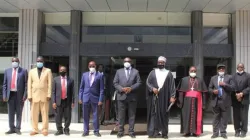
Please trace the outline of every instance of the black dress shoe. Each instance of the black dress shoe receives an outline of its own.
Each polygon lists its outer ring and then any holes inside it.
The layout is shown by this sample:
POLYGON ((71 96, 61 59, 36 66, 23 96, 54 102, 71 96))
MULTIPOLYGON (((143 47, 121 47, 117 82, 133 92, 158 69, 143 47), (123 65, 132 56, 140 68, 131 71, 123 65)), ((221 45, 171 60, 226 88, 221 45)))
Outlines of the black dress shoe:
POLYGON ((129 136, 132 138, 136 138, 135 134, 134 133, 130 133, 129 136))
POLYGON ((101 134, 99 132, 95 132, 94 135, 98 137, 101 137, 101 134))
POLYGON ((235 137, 240 137, 240 132, 236 132, 235 135, 235 137))
POLYGON ((168 139, 168 136, 166 135, 162 135, 163 140, 164 139, 168 139))
POLYGON ((83 133, 82 136, 83 137, 89 136, 89 133, 83 133))
POLYGON ((219 136, 214 134, 210 137, 213 139, 218 137, 219 136))
POLYGON ((21 131, 18 129, 16 129, 15 132, 17 135, 21 135, 21 131))
POLYGON ((227 135, 225 134, 221 135, 222 138, 227 139, 227 135))
POLYGON ((63 134, 63 131, 58 131, 53 135, 58 136, 63 134))
POLYGON ((117 136, 117 138, 120 138, 124 136, 124 134, 122 133, 118 133, 117 136))
POLYGON ((69 131, 65 131, 65 133, 64 131, 65 135, 69 136, 70 135, 69 131))
POLYGON ((16 132, 12 130, 10 130, 4 133, 8 135, 9 134, 14 134, 16 132))
POLYGON ((240 137, 243 138, 247 137, 246 136, 246 133, 241 133, 240 137))

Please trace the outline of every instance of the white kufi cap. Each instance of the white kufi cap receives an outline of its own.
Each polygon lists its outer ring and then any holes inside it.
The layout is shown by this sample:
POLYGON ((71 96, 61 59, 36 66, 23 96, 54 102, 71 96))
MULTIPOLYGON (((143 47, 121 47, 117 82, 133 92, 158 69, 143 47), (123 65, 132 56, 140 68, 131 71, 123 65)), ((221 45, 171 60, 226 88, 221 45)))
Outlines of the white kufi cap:
POLYGON ((167 59, 165 57, 161 56, 158 58, 158 61, 162 61, 166 62, 167 59))

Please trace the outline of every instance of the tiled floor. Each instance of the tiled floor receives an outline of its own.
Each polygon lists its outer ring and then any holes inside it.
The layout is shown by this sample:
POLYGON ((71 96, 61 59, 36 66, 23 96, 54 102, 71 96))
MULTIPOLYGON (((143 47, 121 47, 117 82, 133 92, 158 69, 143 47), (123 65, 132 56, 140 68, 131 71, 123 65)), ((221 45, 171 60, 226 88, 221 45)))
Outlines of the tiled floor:
MULTIPOLYGON (((63 136, 65 135, 59 136, 53 136, 56 131, 55 125, 54 123, 50 123, 49 136, 45 137, 39 134, 39 135, 31 137, 29 134, 31 127, 29 123, 23 123, 22 126, 22 130, 23 134, 20 136, 13 134, 14 135, 10 135, 6 136, 4 132, 8 130, 8 123, 5 121, 0 121, 0 126, 1 124, 0 131, 0 139, 3 140, 16 140, 20 139, 31 140, 41 140, 54 140, 57 138, 61 140, 69 140, 69 138, 74 140, 95 139, 105 139, 110 140, 117 139, 115 135, 110 135, 111 129, 113 129, 115 125, 106 126, 102 126, 100 133, 103 134, 101 138, 94 137, 91 131, 89 136, 85 138, 81 137, 83 126, 82 124, 71 124, 71 135, 69 136, 63 136)), ((205 140, 210 138, 212 134, 212 126, 210 125, 205 125, 204 128, 204 133, 201 137, 197 138, 193 137, 187 138, 182 137, 179 132, 181 126, 177 125, 170 125, 169 128, 169 139, 178 140, 182 140, 191 139, 189 140, 196 139, 201 139, 205 140)), ((236 139, 234 136, 234 130, 232 125, 229 125, 227 131, 228 129, 228 139, 236 139)), ((136 124, 135 129, 137 131, 146 130, 146 124, 136 124)), ((148 139, 146 135, 142 135, 144 136, 137 136, 137 140, 146 140, 148 139)), ((121 139, 131 139, 130 137, 126 136, 125 137, 121 139)), ((248 135, 248 137, 243 139, 250 139, 250 135, 248 135)), ((219 139, 217 140, 221 139, 223 138, 217 138, 219 139)), ((241 139, 243 138, 239 138, 237 139, 241 139)))

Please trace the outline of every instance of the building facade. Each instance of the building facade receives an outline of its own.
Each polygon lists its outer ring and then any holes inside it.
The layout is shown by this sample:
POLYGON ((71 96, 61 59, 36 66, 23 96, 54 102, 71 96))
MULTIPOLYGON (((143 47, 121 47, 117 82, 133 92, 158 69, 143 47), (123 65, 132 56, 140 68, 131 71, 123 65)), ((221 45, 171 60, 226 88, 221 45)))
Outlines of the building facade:
MULTIPOLYGON (((122 60, 126 55, 133 59, 133 64, 140 72, 143 84, 137 96, 141 97, 138 106, 139 112, 145 113, 144 97, 145 85, 145 81, 149 73, 156 65, 157 57, 161 55, 166 56, 168 60, 166 67, 174 73, 177 84, 181 78, 188 75, 188 68, 193 65, 198 68, 198 76, 203 77, 207 85, 211 77, 216 74, 216 64, 223 63, 227 65, 227 72, 233 74, 236 70, 236 64, 240 62, 245 63, 246 71, 250 71, 250 55, 250 40, 250 12, 247 10, 234 10, 233 12, 213 13, 205 8, 197 10, 192 8, 188 11, 170 10, 141 12, 137 11, 126 12, 122 11, 109 12, 102 10, 92 12, 79 10, 67 10, 63 12, 57 12, 64 10, 59 10, 55 12, 47 12, 44 10, 25 8, 20 8, 17 13, 0 13, 0 54, 5 64, 1 66, 1 73, 6 68, 10 66, 10 57, 17 56, 20 58, 22 67, 29 69, 33 68, 36 62, 36 57, 39 55, 46 57, 46 66, 52 69, 54 76, 58 75, 58 65, 66 65, 69 69, 69 76, 75 80, 75 98, 78 98, 78 91, 81 73, 88 70, 86 65, 91 59, 104 66, 108 81, 108 92, 111 96, 114 90, 112 84, 113 77, 117 68, 123 67, 122 60)), ((76 105, 72 113, 72 122, 81 122, 81 107, 76 105)), ((207 108, 205 112, 205 122, 211 123, 211 117, 212 113, 209 103, 209 95, 207 95, 207 108)), ((179 111, 178 107, 174 109, 170 123, 178 123, 179 111)), ((24 120, 29 122, 29 103, 25 102, 24 120)), ((5 105, 1 105, 1 112, 4 112, 5 105)))

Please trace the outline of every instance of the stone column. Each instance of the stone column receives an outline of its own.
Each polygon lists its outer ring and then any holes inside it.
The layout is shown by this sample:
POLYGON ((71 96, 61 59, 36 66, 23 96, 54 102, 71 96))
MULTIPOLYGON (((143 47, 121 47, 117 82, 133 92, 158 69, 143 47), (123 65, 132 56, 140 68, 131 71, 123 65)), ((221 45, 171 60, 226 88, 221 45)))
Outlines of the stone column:
POLYGON ((81 34, 82 16, 82 11, 74 10, 72 10, 71 13, 71 25, 70 23, 71 29, 71 42, 70 47, 69 66, 69 73, 70 77, 74 80, 75 106, 73 110, 72 111, 72 122, 74 123, 78 123, 80 114, 79 113, 78 96, 79 86, 80 82, 80 48, 81 34))
MULTIPOLYGON (((18 56, 20 60, 20 63, 21 67, 26 68, 24 69, 30 70, 35 63, 36 61, 37 56, 39 52, 39 48, 41 37, 41 31, 42 25, 44 22, 43 17, 43 13, 38 10, 30 9, 21 9, 19 13, 19 27, 18 52, 18 56)), ((23 116, 23 121, 28 122, 30 121, 30 105, 29 101, 26 101, 24 105, 23 116)))
POLYGON ((192 40, 193 48, 193 65, 197 67, 197 76, 201 78, 203 78, 204 69, 203 56, 204 56, 203 53, 203 12, 201 11, 192 11, 191 16, 192 35, 191 42, 192 40))

